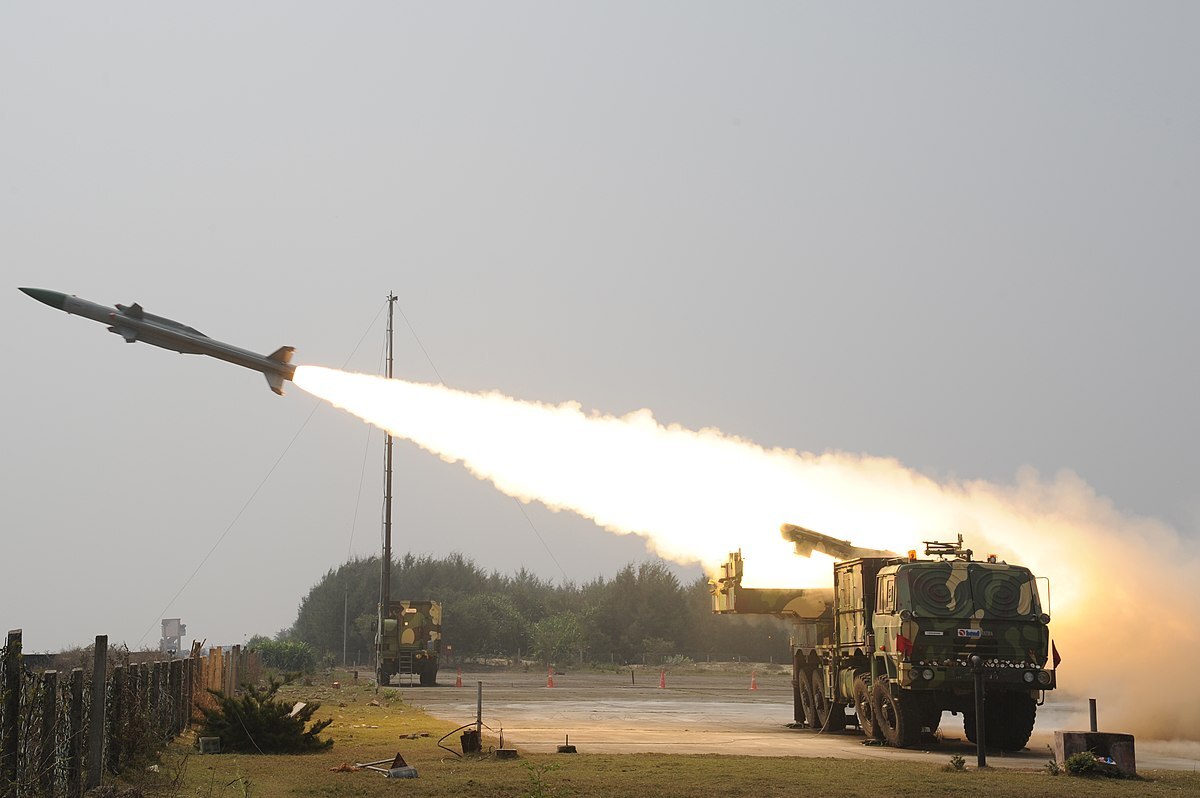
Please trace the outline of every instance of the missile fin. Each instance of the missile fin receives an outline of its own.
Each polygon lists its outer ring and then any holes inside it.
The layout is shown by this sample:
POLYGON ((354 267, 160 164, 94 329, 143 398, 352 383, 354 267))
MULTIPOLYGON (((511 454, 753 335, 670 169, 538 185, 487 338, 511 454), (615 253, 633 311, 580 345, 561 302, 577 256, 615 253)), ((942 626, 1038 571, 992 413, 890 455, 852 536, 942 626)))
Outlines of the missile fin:
POLYGON ((283 385, 283 379, 280 374, 272 372, 264 372, 264 375, 272 391, 281 396, 284 394, 283 385))
POLYGON ((131 329, 122 327, 111 326, 107 329, 111 332, 121 335, 127 343, 135 343, 138 339, 136 331, 131 329))
POLYGON ((290 363, 294 351, 294 347, 288 346, 282 346, 274 352, 267 356, 270 360, 286 364, 290 363))

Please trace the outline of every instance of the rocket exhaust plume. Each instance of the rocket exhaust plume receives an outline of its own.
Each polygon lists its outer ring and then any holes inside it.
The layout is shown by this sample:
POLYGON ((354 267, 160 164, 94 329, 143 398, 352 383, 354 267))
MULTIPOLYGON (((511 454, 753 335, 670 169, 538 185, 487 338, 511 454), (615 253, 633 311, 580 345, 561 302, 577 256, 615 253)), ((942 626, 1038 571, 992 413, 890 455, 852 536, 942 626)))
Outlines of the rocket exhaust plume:
POLYGON ((1028 567, 1051 580, 1051 632, 1064 658, 1059 685, 1101 698, 1106 728, 1166 739, 1200 740, 1200 692, 1189 688, 1189 665, 1200 660, 1200 627, 1193 620, 1200 552, 1163 522, 1122 514, 1071 471, 1043 481, 1033 469, 1021 470, 1012 486, 978 481, 936 481, 889 459, 836 452, 817 454, 768 448, 710 429, 693 430, 658 423, 647 409, 617 417, 585 412, 577 403, 550 405, 514 399, 495 392, 476 394, 441 387, 301 365, 294 374, 295 385, 450 462, 458 462, 509 496, 580 514, 616 534, 640 534, 658 555, 680 562, 699 562, 712 574, 731 549, 742 548, 747 564, 745 584, 763 587, 805 587, 831 584, 829 557, 798 558, 779 534, 780 523, 791 522, 868 547, 904 551, 962 531, 970 547, 1028 567))

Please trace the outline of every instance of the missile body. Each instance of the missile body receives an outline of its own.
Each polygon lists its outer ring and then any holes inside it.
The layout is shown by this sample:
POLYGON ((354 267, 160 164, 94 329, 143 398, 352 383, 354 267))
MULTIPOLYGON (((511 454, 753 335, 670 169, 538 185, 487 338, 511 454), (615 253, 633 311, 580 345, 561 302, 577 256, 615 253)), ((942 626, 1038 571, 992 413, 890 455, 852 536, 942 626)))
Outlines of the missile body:
POLYGON ((186 354, 202 354, 264 373, 271 390, 278 394, 283 395, 283 381, 293 379, 295 366, 290 363, 294 348, 287 345, 268 355, 262 355, 210 338, 197 330, 173 320, 147 313, 138 305, 109 307, 58 292, 33 288, 20 288, 22 292, 54 308, 108 325, 109 331, 122 336, 127 343, 142 342, 186 354))
POLYGON ((855 546, 849 541, 839 539, 798 526, 784 523, 779 530, 783 538, 794 544, 795 552, 798 556, 810 557, 813 551, 824 553, 832 557, 845 560, 872 557, 898 557, 895 552, 871 549, 855 546))

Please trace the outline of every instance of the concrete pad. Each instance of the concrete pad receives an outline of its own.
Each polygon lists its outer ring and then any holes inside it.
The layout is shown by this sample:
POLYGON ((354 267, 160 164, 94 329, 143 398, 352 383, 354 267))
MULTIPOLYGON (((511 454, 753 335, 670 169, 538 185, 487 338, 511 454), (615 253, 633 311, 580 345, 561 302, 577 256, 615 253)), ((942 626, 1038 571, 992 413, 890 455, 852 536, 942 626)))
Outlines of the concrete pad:
MULTIPOLYGON (((675 672, 668 670, 665 688, 658 688, 659 672, 637 671, 634 684, 629 672, 605 673, 586 671, 557 674, 554 688, 547 688, 545 674, 517 672, 463 673, 463 687, 399 688, 404 700, 456 725, 475 718, 476 682, 484 682, 484 723, 497 733, 503 728, 505 744, 533 752, 554 753, 568 735, 581 754, 645 752, 899 759, 945 763, 955 754, 975 763, 975 747, 965 739, 961 716, 943 714, 939 740, 921 748, 904 750, 864 746, 864 737, 855 730, 831 734, 786 728, 793 719, 790 673, 758 671, 756 690, 750 690, 750 674, 675 672)), ((1016 753, 988 752, 988 766, 1039 769, 1054 757, 1053 734, 1056 729, 1077 727, 1077 719, 1087 717, 1086 702, 1050 701, 1038 710, 1038 721, 1027 749, 1016 753)), ((1193 770, 1200 761, 1200 743, 1163 744, 1158 750, 1152 741, 1139 740, 1139 757, 1143 768, 1193 770)))

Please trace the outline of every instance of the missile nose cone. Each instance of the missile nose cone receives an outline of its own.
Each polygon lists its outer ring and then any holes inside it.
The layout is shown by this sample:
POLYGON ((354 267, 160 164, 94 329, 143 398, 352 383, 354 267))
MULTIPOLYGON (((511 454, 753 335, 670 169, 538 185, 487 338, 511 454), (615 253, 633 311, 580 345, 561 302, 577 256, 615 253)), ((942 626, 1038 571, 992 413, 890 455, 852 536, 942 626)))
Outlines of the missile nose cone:
POLYGON ((21 287, 20 290, 33 298, 58 310, 64 310, 66 295, 62 293, 43 289, 21 287))

